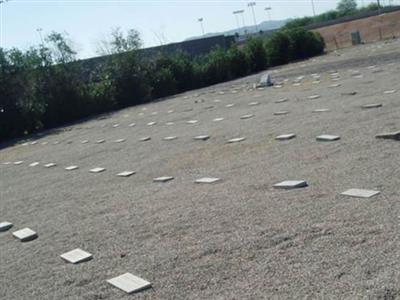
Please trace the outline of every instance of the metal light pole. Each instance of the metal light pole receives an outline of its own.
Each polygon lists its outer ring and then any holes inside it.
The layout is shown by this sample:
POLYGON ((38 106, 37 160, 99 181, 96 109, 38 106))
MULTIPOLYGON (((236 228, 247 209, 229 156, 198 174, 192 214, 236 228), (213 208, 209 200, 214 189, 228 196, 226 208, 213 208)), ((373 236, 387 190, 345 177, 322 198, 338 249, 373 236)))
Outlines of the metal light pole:
POLYGON ((315 11, 314 0, 311 0, 312 7, 313 13, 314 18, 316 15, 315 11))
POLYGON ((248 7, 251 7, 252 11, 253 18, 256 29, 257 33, 258 31, 258 26, 256 20, 254 9, 254 7, 256 4, 256 2, 250 2, 249 4, 248 2, 248 7))
POLYGON ((269 12, 268 13, 269 21, 271 21, 271 16, 270 11, 273 9, 270 7, 265 7, 265 11, 269 12))
POLYGON ((237 25, 238 30, 240 27, 238 15, 240 12, 241 11, 233 11, 233 13, 235 17, 237 25))
POLYGON ((203 20, 203 18, 199 18, 198 21, 199 22, 201 26, 202 33, 203 37, 205 33, 204 34, 203 20))
POLYGON ((43 37, 42 38, 42 33, 43 29, 41 28, 37 28, 36 31, 38 32, 42 45, 44 44, 43 37))

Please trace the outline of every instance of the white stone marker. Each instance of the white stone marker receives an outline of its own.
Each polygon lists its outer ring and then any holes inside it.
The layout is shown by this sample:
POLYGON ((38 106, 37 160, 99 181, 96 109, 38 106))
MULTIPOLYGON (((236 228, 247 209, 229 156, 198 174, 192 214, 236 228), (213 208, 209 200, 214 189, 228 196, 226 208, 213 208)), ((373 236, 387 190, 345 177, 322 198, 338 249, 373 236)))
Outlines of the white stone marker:
POLYGON ((125 139, 119 139, 115 140, 115 143, 120 143, 125 142, 125 139))
POLYGON ((224 118, 220 117, 216 118, 213 119, 214 122, 218 122, 224 120, 224 118))
POLYGON ((168 110, 167 113, 170 114, 174 112, 174 110, 168 110))
POLYGON ((174 177, 166 176, 161 177, 153 178, 153 181, 156 182, 166 182, 174 179, 174 177))
POLYGON ((120 126, 120 124, 118 123, 116 124, 115 124, 111 127, 116 128, 120 126))
POLYGON ((9 222, 5 221, 6 222, 1 222, 0 225, 0 232, 4 232, 10 230, 8 229, 12 228, 13 224, 9 222))
POLYGON ((327 109, 323 108, 324 109, 316 109, 311 112, 315 113, 324 112, 328 112, 331 110, 327 109))
POLYGON ((33 141, 29 144, 31 145, 35 145, 39 142, 36 141, 33 141))
POLYGON ((41 145, 47 145, 49 143, 46 141, 44 142, 42 142, 41 145))
POLYGON ((187 124, 194 124, 198 123, 198 120, 191 120, 187 121, 187 124))
POLYGON ((373 104, 368 104, 362 105, 362 108, 367 109, 373 108, 377 108, 382 107, 382 104, 380 103, 371 103, 373 104))
POLYGON ((49 164, 45 164, 44 167, 47 168, 55 167, 57 165, 54 163, 47 163, 49 164))
POLYGON ((166 125, 169 126, 174 125, 174 122, 167 122, 166 125))
POLYGON ((105 168, 97 167, 92 169, 88 172, 95 173, 99 173, 105 171, 105 168))
POLYGON ((230 108, 234 106, 236 104, 233 103, 225 105, 226 108, 230 108))
POLYGON ((278 140, 289 140, 294 138, 297 136, 293 133, 288 133, 290 134, 285 134, 277 136, 275 139, 278 140))
POLYGON ((301 85, 301 83, 297 82, 292 84, 294 85, 293 86, 297 87, 301 85))
POLYGON ((14 165, 20 165, 24 162, 22 161, 18 161, 14 162, 14 165))
POLYGON ((392 94, 396 92, 396 90, 387 90, 382 93, 386 94, 392 94))
POLYGON ((308 186, 307 182, 302 180, 286 180, 288 181, 283 181, 274 185, 275 188, 284 189, 290 189, 306 187, 308 186))
POLYGON ((352 197, 367 198, 371 197, 380 193, 380 191, 369 190, 361 189, 357 189, 353 188, 353 189, 346 190, 346 191, 341 193, 341 195, 349 196, 352 197))
POLYGON ((235 143, 243 141, 247 138, 243 137, 239 137, 237 138, 233 138, 229 140, 228 139, 228 143, 235 143))
POLYGON ((142 142, 146 141, 151 140, 151 137, 147 136, 146 137, 140 138, 139 142, 140 141, 142 141, 142 142))
POLYGON ((273 115, 285 115, 289 113, 289 111, 278 111, 273 113, 275 114, 273 115))
POLYGON ((99 144, 103 143, 106 141, 103 139, 99 139, 101 140, 97 140, 96 143, 99 144))
POLYGON ((32 230, 29 228, 25 228, 20 230, 19 230, 12 233, 14 237, 15 237, 21 241, 22 242, 30 241, 35 239, 38 237, 37 233, 32 230))
POLYGON ((251 102, 247 105, 252 106, 260 105, 259 104, 259 102, 251 102))
POLYGON ((70 171, 75 170, 79 168, 78 166, 72 165, 73 166, 69 166, 65 168, 65 170, 70 171))
POLYGON ((310 100, 314 99, 317 99, 321 97, 320 95, 312 95, 307 97, 309 98, 307 99, 312 99, 310 100))
POLYGON ((130 273, 126 273, 120 276, 107 280, 107 282, 116 287, 129 294, 143 290, 151 287, 151 283, 130 273))
POLYGON ((400 131, 395 131, 397 132, 389 132, 383 133, 376 135, 376 138, 387 139, 400 140, 400 131))
POLYGON ((154 122, 150 122, 146 124, 149 126, 152 126, 157 124, 157 123, 153 121, 154 122))
POLYGON ((200 183, 209 184, 218 182, 222 179, 219 178, 205 177, 203 178, 202 178, 195 180, 195 183, 200 183))
POLYGON ((152 112, 151 115, 157 115, 159 113, 157 112, 152 112))
POLYGON ((132 127, 136 126, 136 123, 131 123, 127 126, 132 127))
POLYGON ((61 258, 70 263, 75 264, 88 261, 92 259, 92 254, 78 248, 60 255, 61 258))
POLYGON ((211 137, 208 135, 198 135, 200 136, 195 136, 194 139, 197 140, 204 140, 202 141, 207 140, 211 137))
POLYGON ((162 139, 168 141, 177 139, 177 136, 166 136, 168 137, 165 137, 162 139))
POLYGON ((241 116, 240 115, 240 119, 248 119, 254 117, 254 114, 249 114, 241 116))
POLYGON ((286 102, 290 99, 286 98, 281 98, 283 99, 279 99, 274 102, 276 103, 281 103, 286 102))
POLYGON ((136 174, 136 172, 134 171, 124 171, 119 173, 118 172, 117 176, 122 177, 128 177, 134 174, 136 174))
POLYGON ((339 83, 335 84, 333 84, 328 87, 330 88, 334 88, 339 87, 342 85, 339 83))
POLYGON ((34 162, 28 165, 31 167, 35 167, 35 166, 39 165, 39 162, 34 162))
POLYGON ((326 134, 322 134, 324 135, 317 136, 316 139, 318 141, 335 141, 340 139, 340 137, 338 136, 326 134))
POLYGON ((85 144, 89 142, 88 140, 85 140, 81 141, 81 144, 85 144))

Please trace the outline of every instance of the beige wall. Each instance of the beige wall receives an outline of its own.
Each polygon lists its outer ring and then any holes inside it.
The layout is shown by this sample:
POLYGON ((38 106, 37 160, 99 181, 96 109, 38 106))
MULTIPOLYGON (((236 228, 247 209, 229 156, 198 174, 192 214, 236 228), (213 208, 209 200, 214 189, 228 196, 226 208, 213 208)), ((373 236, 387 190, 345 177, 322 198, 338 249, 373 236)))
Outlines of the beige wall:
POLYGON ((388 13, 352 21, 319 28, 312 30, 319 32, 325 40, 326 46, 326 50, 331 51, 339 48, 350 47, 352 46, 351 33, 356 31, 360 31, 361 41, 367 43, 378 41, 383 39, 387 39, 395 37, 400 37, 400 11, 388 13))

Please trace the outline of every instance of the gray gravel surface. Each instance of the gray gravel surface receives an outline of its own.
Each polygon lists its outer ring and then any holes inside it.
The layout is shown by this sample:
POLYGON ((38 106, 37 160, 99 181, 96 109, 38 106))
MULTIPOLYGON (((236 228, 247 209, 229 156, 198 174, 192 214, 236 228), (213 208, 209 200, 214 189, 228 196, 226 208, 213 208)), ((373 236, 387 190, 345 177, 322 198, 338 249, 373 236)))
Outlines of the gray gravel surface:
POLYGON ((284 83, 282 88, 251 89, 260 74, 180 95, 161 101, 134 107, 41 134, 0 150, 0 221, 10 221, 15 225, 10 231, 0 233, 0 299, 335 299, 394 299, 400 297, 400 253, 399 242, 400 202, 399 181, 400 175, 399 142, 374 138, 377 133, 399 130, 400 97, 400 43, 396 40, 353 48, 271 70, 273 78, 284 83), (128 296, 108 284, 105 280, 128 272, 152 282, 154 288, 128 296), (93 254, 91 261, 76 265, 67 264, 58 255, 79 247, 93 254), (378 189, 380 194, 368 199, 349 198, 339 194, 349 188, 378 189), (39 234, 38 239, 24 244, 12 237, 11 232, 28 226, 39 234), (274 189, 273 184, 284 180, 307 180, 309 187, 293 190, 274 189), (321 134, 340 135, 339 141, 321 143, 314 139, 321 134), (221 181, 214 184, 200 185, 193 182, 201 177, 219 177, 221 181), (275 136, 295 132, 296 138, 286 141, 276 141, 275 136), (153 177, 173 176, 174 180, 164 183, 153 183, 153 177), (381 102, 383 107, 365 110, 361 105, 381 102), (123 171, 137 171, 127 179, 115 175, 123 171), (300 75, 305 75, 300 86, 292 86, 293 80, 300 75), (227 144, 228 139, 246 137, 241 143, 227 144), (211 135, 207 141, 193 140, 196 135, 211 135), (340 81, 332 81, 329 72, 340 73, 340 81), (312 73, 320 73, 321 83, 313 83, 312 73), (88 173, 94 167, 107 168, 103 173, 88 173), (64 168, 76 164, 80 169, 67 172, 64 168), (277 116, 273 112, 287 110, 290 114, 277 116), (328 108, 328 112, 312 113, 318 108, 328 108), (321 94, 319 99, 310 100, 307 96, 321 94), (255 114, 251 119, 239 119, 246 114, 255 114), (289 98, 286 103, 274 103, 281 98, 289 98), (49 162, 57 163, 55 167, 43 168, 49 162), (142 142, 138 139, 150 135, 151 140, 142 142), (178 136, 176 140, 162 140, 168 136, 178 136), (199 120, 198 124, 187 124, 187 120, 199 120), (367 67, 375 64, 382 72, 367 67), (28 167, 34 161, 41 162, 38 166, 28 167), (216 117, 223 117, 224 121, 212 122, 216 117), (393 94, 382 93, 393 89, 398 91, 393 94), (333 83, 341 83, 339 87, 329 88, 333 83), (19 165, 3 163, 25 161, 19 165), (253 106, 247 104, 256 101, 261 104, 253 106), (229 109, 224 106, 230 103, 236 104, 229 109), (119 144, 116 139, 127 139, 119 144), (153 120, 157 125, 147 126, 153 120), (135 128, 127 125, 136 122, 135 128))

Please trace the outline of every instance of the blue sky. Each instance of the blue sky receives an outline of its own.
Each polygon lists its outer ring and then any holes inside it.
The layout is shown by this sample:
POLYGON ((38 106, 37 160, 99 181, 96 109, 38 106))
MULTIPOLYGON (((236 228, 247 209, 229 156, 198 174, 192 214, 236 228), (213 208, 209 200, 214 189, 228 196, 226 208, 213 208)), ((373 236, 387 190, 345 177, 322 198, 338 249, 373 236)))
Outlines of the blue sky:
MULTIPOLYGON (((245 9, 245 19, 246 25, 253 24, 251 11, 247 6, 248 1, 180 1, 176 1, 94 0, 11 0, 1 5, 1 47, 7 48, 14 47, 25 49, 40 42, 40 37, 37 29, 42 28, 42 34, 45 35, 53 30, 59 32, 67 32, 79 53, 79 57, 88 57, 96 55, 97 43, 109 35, 111 28, 120 27, 124 30, 132 28, 137 29, 141 34, 145 47, 160 45, 158 36, 163 36, 163 40, 170 42, 175 42, 183 40, 188 37, 202 34, 197 18, 204 17, 204 28, 206 32, 224 31, 236 27, 236 21, 231 11, 245 9)), ((273 20, 312 15, 311 0, 276 0, 274 1, 256 1, 255 12, 258 23, 268 19, 268 15, 263 9, 268 6, 272 7, 271 16, 273 20)), ((338 0, 314 0, 316 12, 320 13, 336 7, 338 0)), ((370 0, 358 0, 358 4, 368 4, 370 0)), ((391 3, 400 4, 400 0, 395 0, 391 3)))

